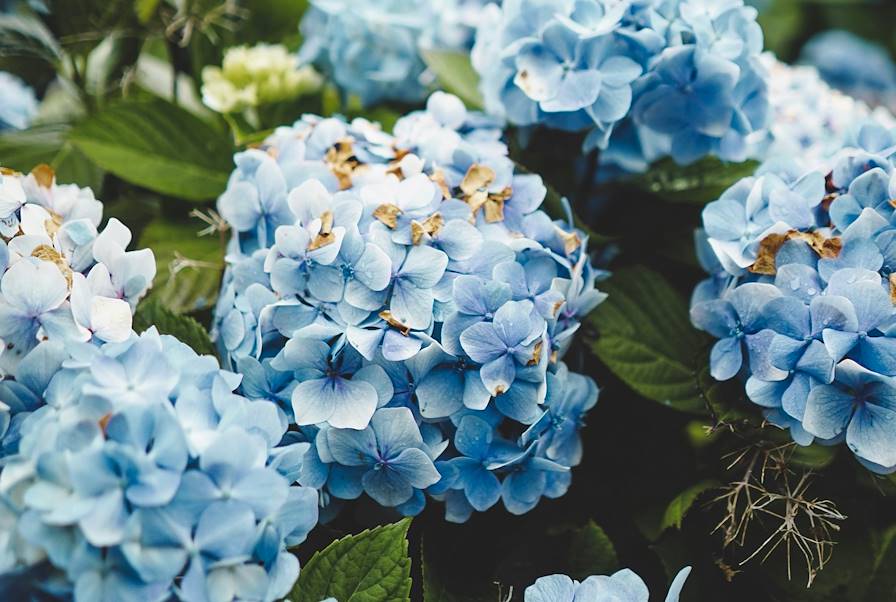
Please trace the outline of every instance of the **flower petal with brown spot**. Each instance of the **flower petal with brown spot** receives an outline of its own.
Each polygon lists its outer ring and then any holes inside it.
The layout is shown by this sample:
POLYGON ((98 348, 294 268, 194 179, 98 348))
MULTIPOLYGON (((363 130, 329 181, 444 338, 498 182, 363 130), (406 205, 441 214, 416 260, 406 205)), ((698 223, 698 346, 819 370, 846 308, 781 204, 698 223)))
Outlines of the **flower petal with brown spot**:
POLYGON ((66 280, 69 288, 71 288, 73 278, 71 269, 60 253, 55 249, 48 245, 43 244, 36 246, 32 252, 31 256, 43 261, 48 261, 55 264, 66 280))

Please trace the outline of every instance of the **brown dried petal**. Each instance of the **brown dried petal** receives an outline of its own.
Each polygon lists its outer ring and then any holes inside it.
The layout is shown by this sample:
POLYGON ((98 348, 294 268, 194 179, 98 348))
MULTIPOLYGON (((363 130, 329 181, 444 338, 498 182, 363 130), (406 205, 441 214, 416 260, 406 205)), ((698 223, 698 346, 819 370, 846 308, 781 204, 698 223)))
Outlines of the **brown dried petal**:
POLYGON ((435 236, 442 228, 444 224, 444 219, 438 211, 430 216, 421 223, 415 220, 411 221, 412 243, 417 246, 421 241, 424 234, 431 236, 435 236))
POLYGON ((32 169, 31 174, 40 186, 46 188, 50 188, 53 186, 55 179, 55 172, 52 167, 46 164, 40 164, 32 169))
POLYGON ((411 328, 401 322, 396 318, 392 314, 389 310, 382 310, 378 315, 390 326, 396 329, 404 336, 409 336, 411 328))
POLYGON ((468 197, 480 191, 486 190, 494 181, 496 176, 494 171, 486 165, 472 164, 461 183, 460 187, 464 194, 468 197))
POLYGON ((333 218, 332 212, 326 210, 321 216, 321 227, 318 233, 308 246, 308 250, 315 250, 330 244, 335 240, 335 238, 332 232, 333 218))
POLYGON ((372 216, 381 222, 391 229, 397 228, 397 218, 402 212, 400 208, 392 204, 385 203, 378 206, 373 212, 372 216))
POLYGON ((439 188, 442 194, 444 200, 450 199, 452 196, 445 177, 444 171, 440 169, 436 169, 430 177, 430 178, 439 188))
POLYGON ((783 234, 772 234, 765 237, 760 243, 756 261, 749 269, 753 273, 768 275, 775 275, 777 271, 776 266, 776 255, 787 241, 796 239, 805 241, 812 250, 822 258, 836 258, 840 254, 843 244, 841 238, 835 237, 827 238, 819 232, 802 232, 795 230, 791 230, 783 234))
POLYGON ((543 347, 543 341, 539 340, 535 345, 533 349, 533 354, 531 359, 527 362, 527 366, 534 366, 540 364, 543 347))
POLYGON ((889 277, 890 293, 890 298, 892 303, 896 306, 896 273, 891 273, 889 277))

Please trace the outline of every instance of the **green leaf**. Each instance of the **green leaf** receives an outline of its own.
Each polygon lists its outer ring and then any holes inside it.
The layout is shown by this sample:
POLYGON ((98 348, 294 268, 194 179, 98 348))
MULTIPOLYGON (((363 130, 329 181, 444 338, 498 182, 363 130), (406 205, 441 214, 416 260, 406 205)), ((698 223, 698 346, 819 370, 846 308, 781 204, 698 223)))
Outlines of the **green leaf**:
POLYGON ((26 173, 38 165, 44 163, 49 164, 56 171, 56 178, 59 183, 73 183, 92 188, 95 194, 100 194, 104 172, 94 164, 66 139, 70 127, 63 125, 44 125, 20 131, 11 131, 0 134, 0 165, 26 173))
POLYGON ((433 71, 443 88, 463 100, 469 109, 481 109, 484 105, 484 101, 478 88, 479 82, 479 76, 472 66, 469 54, 464 52, 437 50, 422 50, 423 58, 428 67, 433 71))
POLYGON ((686 302, 667 282, 661 275, 647 268, 639 266, 620 270, 600 287, 609 297, 588 319, 598 329, 598 339, 591 344, 594 352, 614 373, 639 394, 677 410, 695 413, 706 413, 705 399, 708 384, 699 377, 706 363, 705 352, 708 343, 707 338, 691 326, 686 302))
POLYGON ((593 575, 608 575, 619 569, 620 565, 614 546, 604 531, 594 521, 590 521, 583 527, 573 532, 570 545, 570 552, 568 560, 569 575, 575 579, 581 580, 593 575))
POLYGON ((397 523, 383 526, 335 541, 322 551, 316 553, 302 570, 289 599, 295 602, 318 602, 332 596, 340 602, 409 602, 411 583, 410 573, 411 563, 408 553, 407 533, 411 522, 409 518, 397 523))
POLYGON ((145 24, 149 22, 155 14, 162 0, 135 0, 135 9, 138 19, 141 24, 145 24))
POLYGON ((156 300, 149 299, 142 302, 137 309, 134 316, 133 327, 136 332, 141 332, 154 325, 161 334, 172 335, 189 346, 200 355, 215 355, 215 350, 208 333, 202 325, 193 318, 189 316, 175 314, 156 300))
POLYGON ((241 42, 253 44, 262 41, 281 43, 293 42, 288 38, 298 36, 299 24, 301 18, 308 6, 307 0, 243 0, 243 5, 248 15, 237 34, 241 42))
POLYGON ((873 572, 864 597, 864 602, 873 602, 896 599, 896 573, 893 569, 896 564, 896 525, 885 531, 875 559, 873 572))
POLYGON ((196 222, 186 223, 158 217, 146 227, 140 238, 138 248, 152 248, 156 258, 157 272, 149 298, 157 300, 175 313, 184 313, 208 308, 214 305, 218 295, 224 263, 224 241, 214 236, 199 236, 200 225, 196 222))
POLYGON ((34 18, 3 13, 0 17, 0 57, 30 57, 40 59, 52 64, 58 63, 62 57, 62 52, 58 42, 50 31, 38 20, 34 18))
POLYGON ((667 507, 664 514, 661 525, 661 531, 671 528, 681 529, 683 520, 700 496, 711 489, 719 487, 719 482, 712 480, 707 480, 696 484, 683 491, 672 500, 667 507))
POLYGON ((646 173, 632 180, 636 185, 670 201, 686 203, 705 204, 717 199, 728 188, 739 180, 755 173, 758 163, 754 161, 748 161, 741 163, 726 163, 714 157, 708 157, 687 166, 679 166, 671 159, 664 159, 653 164, 646 173))
POLYGON ((225 188, 232 164, 232 143, 224 132, 213 128, 194 115, 175 105, 161 100, 121 102, 89 118, 74 128, 69 139, 98 165, 129 182, 157 192, 189 200, 201 201, 217 197, 225 188))

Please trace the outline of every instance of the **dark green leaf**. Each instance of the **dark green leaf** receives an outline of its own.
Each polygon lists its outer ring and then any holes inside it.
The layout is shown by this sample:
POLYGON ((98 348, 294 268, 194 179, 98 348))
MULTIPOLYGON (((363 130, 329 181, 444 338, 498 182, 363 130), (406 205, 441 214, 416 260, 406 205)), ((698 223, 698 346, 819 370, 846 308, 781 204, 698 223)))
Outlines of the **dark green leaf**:
POLYGON ((600 287, 609 297, 589 318, 598 331, 598 339, 591 345, 599 358, 620 378, 641 395, 678 410, 697 413, 705 413, 704 388, 699 376, 705 362, 706 338, 690 325, 687 303, 666 281, 661 275, 647 268, 638 266, 621 270, 600 287))
POLYGON ((728 188, 743 177, 752 176, 759 164, 755 160, 742 163, 727 163, 713 157, 708 157, 688 166, 679 166, 671 159, 664 159, 653 164, 645 174, 637 177, 633 181, 636 185, 668 200, 676 202, 703 204, 716 200, 728 188))
POLYGON ((601 527, 589 520, 588 524, 572 533, 568 563, 569 567, 569 575, 575 579, 581 580, 593 575, 608 575, 618 570, 620 566, 614 546, 601 527))
POLYGON ((876 555, 872 576, 868 584, 864 599, 865 602, 873 602, 896 599, 896 572, 894 568, 896 564, 896 525, 884 532, 882 540, 876 555))
POLYGON ((225 188, 232 165, 232 144, 226 134, 210 126, 194 115, 170 103, 160 100, 119 103, 87 119, 72 131, 69 139, 98 165, 127 181, 160 193, 190 200, 207 200, 218 196, 225 188))
POLYGON ((224 242, 216 236, 199 236, 200 224, 195 221, 186 223, 159 218, 148 224, 139 241, 139 248, 151 248, 156 256, 157 272, 150 296, 178 314, 212 307, 216 300, 223 268, 224 242))
POLYGON ((307 0, 244 0, 243 5, 247 11, 249 17, 241 26, 238 37, 241 42, 254 44, 260 41, 279 43, 293 43, 298 38, 299 22, 306 9, 308 4, 307 0))
POLYGON ((436 50, 423 50, 422 55, 429 69, 433 71, 443 88, 463 100, 469 109, 481 109, 484 105, 484 101, 478 88, 479 82, 479 76, 471 64, 469 53, 463 52, 436 50))
POLYGON ((161 334, 172 335, 189 346, 200 355, 215 355, 215 350, 207 331, 192 317, 176 314, 165 307, 156 300, 148 299, 141 303, 135 312, 133 326, 134 330, 139 333, 152 326, 156 327, 161 334))
POLYGON ((706 480, 689 487, 678 495, 670 502, 665 511, 661 525, 661 530, 665 530, 673 527, 677 529, 681 529, 683 520, 694 504, 704 493, 719 486, 719 482, 712 480, 706 480))
POLYGON ((298 581, 289 597, 294 602, 318 602, 332 596, 340 602, 409 602, 411 582, 410 573, 411 563, 408 553, 407 533, 410 526, 410 519, 405 519, 397 523, 383 526, 335 541, 322 551, 315 554, 302 570, 298 581))
POLYGON ((143 32, 135 31, 139 25, 133 0, 42 0, 48 8, 44 19, 61 44, 68 52, 83 55, 90 52, 110 36, 124 34, 136 39, 141 38, 143 32))
POLYGON ((0 15, 0 57, 20 56, 37 58, 53 64, 61 60, 62 54, 61 48, 51 32, 37 19, 10 14, 0 15))

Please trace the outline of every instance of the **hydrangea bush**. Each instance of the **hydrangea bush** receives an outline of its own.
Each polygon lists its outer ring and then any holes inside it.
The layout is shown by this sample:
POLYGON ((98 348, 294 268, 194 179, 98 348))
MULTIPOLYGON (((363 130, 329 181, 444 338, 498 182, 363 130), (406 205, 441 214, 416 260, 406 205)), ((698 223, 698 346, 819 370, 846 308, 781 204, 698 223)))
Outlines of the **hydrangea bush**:
POLYGON ((892 339, 896 282, 893 276, 892 176, 893 132, 872 122, 863 124, 835 157, 831 171, 803 171, 790 162, 771 163, 735 185, 702 212, 706 243, 702 257, 715 275, 697 288, 692 301, 691 318, 696 326, 719 338, 711 353, 711 375, 722 381, 742 374, 750 400, 763 407, 770 422, 789 430, 795 442, 805 446, 815 441, 829 445, 845 440, 859 461, 875 472, 888 473, 896 471, 896 433, 893 429, 896 364, 896 339, 892 339))
POLYGON ((763 53, 761 60, 769 75, 770 120, 766 129, 751 136, 752 157, 764 162, 782 160, 797 162, 805 169, 813 168, 828 171, 833 167, 832 160, 854 134, 856 125, 870 119, 888 128, 896 127, 896 121, 890 112, 880 106, 872 110, 868 105, 829 87, 815 68, 808 66, 793 66, 780 62, 770 53, 763 53))
POLYGON ((833 87, 840 90, 873 106, 883 106, 896 111, 896 65, 887 50, 883 47, 844 30, 830 30, 818 34, 808 41, 802 50, 800 60, 815 67, 826 82, 833 87))
POLYGON ((427 72, 420 50, 432 48, 458 50, 468 50, 472 45, 475 28, 486 0, 389 0, 373 4, 352 2, 345 0, 313 0, 301 26, 304 42, 299 54, 301 62, 311 63, 329 75, 342 92, 358 96, 365 105, 387 100, 411 103, 424 100, 433 83, 433 76, 427 72))
POLYGON ((317 491, 294 485, 307 444, 285 435, 286 418, 274 403, 248 400, 233 393, 241 377, 220 369, 214 357, 199 356, 182 342, 150 330, 121 342, 101 344, 44 341, 17 368, 14 383, 3 383, 4 400, 11 391, 26 404, 13 413, 13 426, 3 440, 3 470, 0 474, 2 529, 0 560, 4 591, 20 600, 44 590, 81 601, 178 599, 186 601, 225 600, 275 600, 286 596, 299 574, 298 560, 285 549, 301 542, 317 521, 317 491))
POLYGON ((304 461, 301 483, 323 489, 329 499, 353 499, 365 494, 408 515, 421 512, 427 494, 446 501, 449 520, 460 521, 501 501, 513 513, 527 512, 543 497, 560 497, 570 484, 569 468, 582 460, 578 431, 585 413, 595 404, 598 390, 590 378, 569 372, 562 359, 582 318, 604 298, 594 285, 600 275, 588 262, 585 237, 567 222, 551 220, 540 208, 547 190, 538 176, 516 172, 493 122, 467 110, 455 96, 436 92, 425 108, 399 119, 391 136, 369 121, 307 116, 292 126, 278 129, 260 148, 242 152, 218 208, 233 229, 224 290, 216 312, 216 333, 223 357, 245 377, 241 390, 247 397, 276 400, 312 446, 304 461))
POLYGON ((755 20, 757 11, 738 0, 711 3, 695 0, 660 2, 610 2, 602 0, 557 1, 513 0, 488 13, 480 25, 472 55, 488 110, 519 126, 543 125, 562 130, 589 132, 584 147, 606 149, 603 161, 631 171, 644 171, 651 161, 670 154, 678 163, 690 163, 710 153, 731 161, 744 161, 748 152, 747 137, 765 126, 768 108, 765 72, 758 58, 762 50, 762 32, 755 20))

